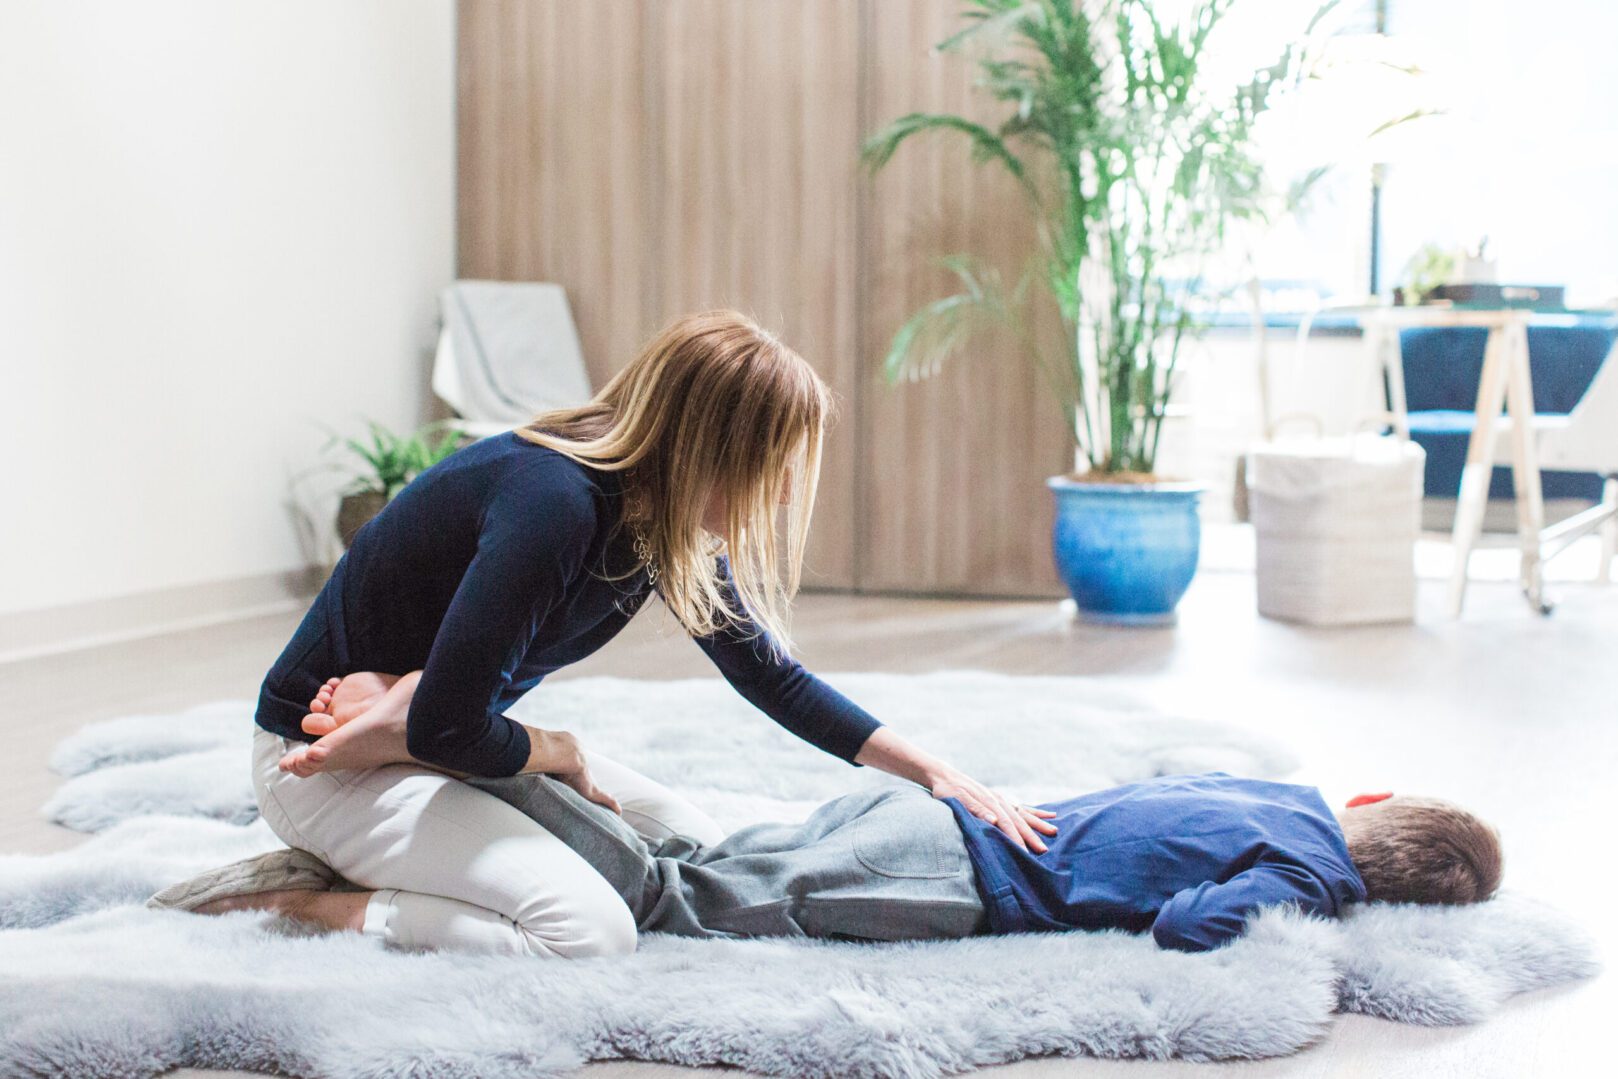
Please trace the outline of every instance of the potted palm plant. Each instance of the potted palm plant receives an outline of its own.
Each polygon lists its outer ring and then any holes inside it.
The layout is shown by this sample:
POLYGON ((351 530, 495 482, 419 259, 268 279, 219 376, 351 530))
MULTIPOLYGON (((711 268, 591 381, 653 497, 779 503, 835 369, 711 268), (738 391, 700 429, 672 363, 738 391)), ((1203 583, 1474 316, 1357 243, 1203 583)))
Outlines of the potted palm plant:
POLYGON ((1205 72, 1207 43, 1234 0, 1196 0, 1181 23, 1162 21, 1149 0, 970 0, 966 28, 938 45, 944 51, 981 43, 979 86, 1007 109, 1004 120, 988 126, 954 114, 913 113, 899 118, 866 141, 864 160, 878 171, 909 138, 942 130, 967 137, 976 160, 1004 169, 1018 182, 1036 226, 1037 250, 1021 280, 1006 289, 995 271, 965 253, 945 260, 962 291, 926 305, 897 330, 883 366, 891 381, 934 372, 982 327, 1008 329, 1019 353, 1042 370, 1072 432, 1076 472, 1048 480, 1058 504, 1053 543, 1057 566, 1083 615, 1096 621, 1167 622, 1195 573, 1200 542, 1197 485, 1166 480, 1154 471, 1174 373, 1187 343, 1200 333, 1205 264, 1223 247, 1233 222, 1262 217, 1272 203, 1255 147, 1254 124, 1278 95, 1309 76, 1313 36, 1328 3, 1274 61, 1233 85, 1215 86, 1205 72), (1047 342, 1034 328, 1034 304, 1053 304, 1062 328, 1060 343, 1047 342))

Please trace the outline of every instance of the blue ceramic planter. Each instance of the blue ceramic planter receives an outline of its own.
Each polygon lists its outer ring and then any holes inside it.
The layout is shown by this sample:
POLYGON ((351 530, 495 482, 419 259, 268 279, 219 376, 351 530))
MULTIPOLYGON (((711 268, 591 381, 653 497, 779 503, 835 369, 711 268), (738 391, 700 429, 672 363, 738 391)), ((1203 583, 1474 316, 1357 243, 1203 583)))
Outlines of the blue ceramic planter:
POLYGON ((1174 610, 1195 575, 1200 547, 1200 520, 1196 509, 1201 488, 1189 483, 1132 484, 1086 483, 1055 476, 1047 481, 1057 501, 1052 545, 1056 564, 1083 617, 1092 621, 1131 624, 1165 624, 1174 621, 1174 610))

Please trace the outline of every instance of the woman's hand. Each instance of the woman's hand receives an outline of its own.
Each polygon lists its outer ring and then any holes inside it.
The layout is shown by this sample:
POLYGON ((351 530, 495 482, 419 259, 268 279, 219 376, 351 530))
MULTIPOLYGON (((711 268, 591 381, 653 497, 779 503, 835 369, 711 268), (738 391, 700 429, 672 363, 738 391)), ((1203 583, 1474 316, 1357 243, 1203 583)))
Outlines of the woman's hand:
POLYGON ((1019 846, 1043 854, 1048 849, 1039 834, 1055 835, 1058 829, 1048 821, 1056 815, 1040 809, 1015 803, 963 773, 950 769, 933 782, 930 788, 935 798, 956 798, 974 816, 997 827, 1019 846))
POLYGON ((1014 803, 961 772, 926 753, 887 727, 881 727, 872 733, 855 758, 856 763, 877 768, 926 787, 937 798, 956 798, 976 817, 994 825, 1021 848, 1043 853, 1047 849, 1039 834, 1054 835, 1058 830, 1048 822, 1055 814, 1014 803))
POLYGON ((621 813, 621 807, 613 797, 595 784, 576 736, 569 732, 544 730, 525 726, 531 742, 530 756, 522 771, 526 773, 541 773, 553 776, 576 791, 586 799, 609 809, 615 813, 621 813))

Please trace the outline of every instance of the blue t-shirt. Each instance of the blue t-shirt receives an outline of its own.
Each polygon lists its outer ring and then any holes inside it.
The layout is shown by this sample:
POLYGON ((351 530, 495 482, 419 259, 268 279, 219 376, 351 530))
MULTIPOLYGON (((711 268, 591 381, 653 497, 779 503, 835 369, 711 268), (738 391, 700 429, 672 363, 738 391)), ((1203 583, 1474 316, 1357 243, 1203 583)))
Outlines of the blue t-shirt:
POLYGON ((1047 838, 1048 852, 1037 855, 1019 848, 996 828, 972 816, 957 800, 950 799, 969 851, 992 930, 1001 933, 1117 928, 1138 932, 1150 928, 1159 946, 1187 951, 1211 950, 1240 934, 1248 914, 1261 907, 1290 902, 1306 912, 1335 918, 1344 904, 1365 900, 1365 887, 1349 855, 1340 826, 1316 788, 1211 774, 1156 778, 1041 806, 1056 813, 1057 836, 1047 838))
MULTIPOLYGON (((430 764, 483 776, 511 775, 524 765, 531 749, 525 729, 501 714, 545 676, 594 652, 619 632, 655 590, 622 523, 621 473, 589 467, 507 432, 469 445, 419 475, 360 531, 261 688, 258 724, 287 738, 311 741, 300 725, 315 690, 325 678, 370 670, 399 674, 423 670, 407 719, 411 753, 430 764)), ((783 727, 827 752, 851 761, 879 722, 845 697, 772 648, 772 640, 750 619, 695 640, 739 693, 783 727)), ((740 611, 725 558, 715 567, 728 602, 740 611)))

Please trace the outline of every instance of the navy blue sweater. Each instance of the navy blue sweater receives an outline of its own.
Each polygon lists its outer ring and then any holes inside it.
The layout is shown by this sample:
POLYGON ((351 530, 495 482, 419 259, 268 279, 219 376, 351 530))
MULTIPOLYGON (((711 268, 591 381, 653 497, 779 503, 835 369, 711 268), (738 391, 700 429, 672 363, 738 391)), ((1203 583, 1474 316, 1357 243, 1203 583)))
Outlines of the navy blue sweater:
MULTIPOLYGON (((519 772, 531 751, 526 731, 501 713, 548 674, 596 651, 622 629, 653 591, 645 569, 636 567, 629 530, 621 527, 621 474, 591 469, 509 432, 469 445, 420 475, 361 530, 264 682, 257 717, 261 726, 285 737, 309 741, 300 726, 314 691, 328 677, 368 670, 396 673, 423 670, 408 717, 409 749, 418 760, 485 777, 519 772)), ((880 723, 793 660, 773 654, 768 637, 752 621, 695 639, 729 682, 748 700, 790 732, 849 762, 880 723)), ((736 605, 725 561, 717 566, 728 598, 736 605)))
POLYGON ((1365 900, 1365 887, 1349 855, 1340 826, 1315 788, 1232 777, 1223 773, 1156 778, 1042 806, 1056 813, 1057 836, 1047 838, 1048 853, 1036 855, 1015 846, 997 829, 972 816, 955 799, 949 801, 966 840, 992 929, 999 933, 1117 928, 1137 932, 1150 928, 1159 946, 1188 951, 1210 950, 1238 935, 1251 911, 1287 902, 1306 912, 1334 918, 1345 904, 1365 900))

